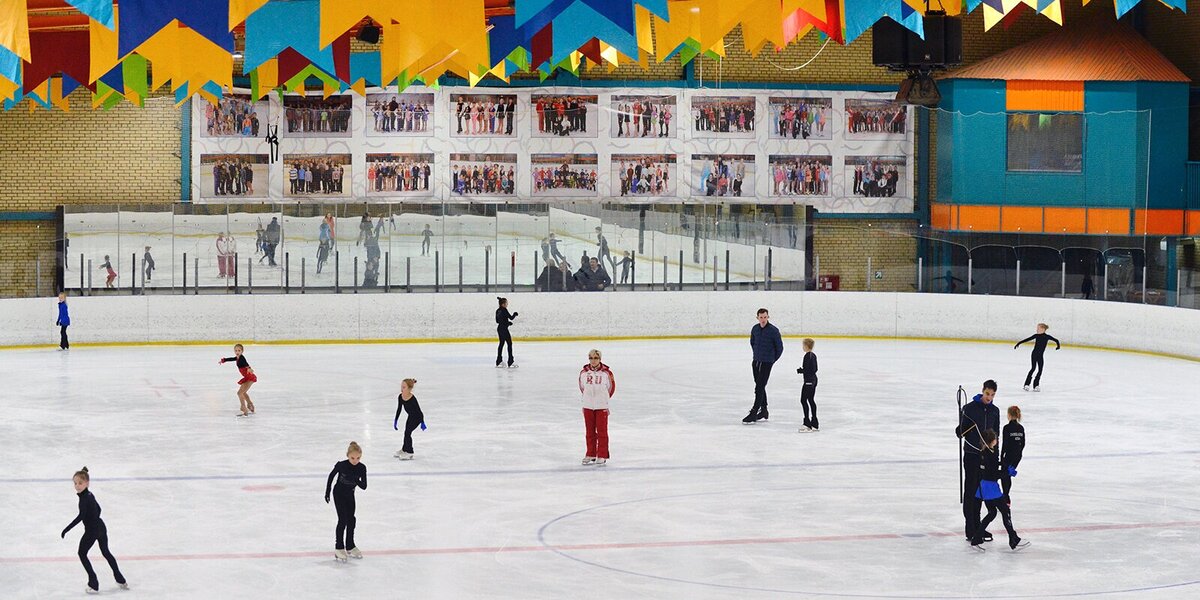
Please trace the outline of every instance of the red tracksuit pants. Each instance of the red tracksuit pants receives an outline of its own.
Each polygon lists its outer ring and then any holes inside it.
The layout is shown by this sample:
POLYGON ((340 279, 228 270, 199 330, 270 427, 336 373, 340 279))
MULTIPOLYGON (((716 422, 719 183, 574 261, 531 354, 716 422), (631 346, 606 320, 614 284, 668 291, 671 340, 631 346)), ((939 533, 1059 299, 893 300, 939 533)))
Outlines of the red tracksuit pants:
POLYGON ((586 431, 587 457, 604 458, 609 458, 608 431, 608 423, 609 413, 607 409, 596 410, 585 408, 583 410, 586 431))

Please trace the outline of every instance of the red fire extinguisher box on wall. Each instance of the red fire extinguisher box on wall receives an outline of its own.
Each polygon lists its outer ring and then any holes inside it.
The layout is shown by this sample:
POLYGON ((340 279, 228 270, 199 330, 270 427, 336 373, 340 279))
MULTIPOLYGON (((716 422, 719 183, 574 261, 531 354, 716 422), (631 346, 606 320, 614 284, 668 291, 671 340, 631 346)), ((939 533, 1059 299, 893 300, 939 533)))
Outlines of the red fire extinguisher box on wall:
POLYGON ((838 291, 840 287, 840 275, 823 275, 818 277, 818 290, 823 291, 838 291))

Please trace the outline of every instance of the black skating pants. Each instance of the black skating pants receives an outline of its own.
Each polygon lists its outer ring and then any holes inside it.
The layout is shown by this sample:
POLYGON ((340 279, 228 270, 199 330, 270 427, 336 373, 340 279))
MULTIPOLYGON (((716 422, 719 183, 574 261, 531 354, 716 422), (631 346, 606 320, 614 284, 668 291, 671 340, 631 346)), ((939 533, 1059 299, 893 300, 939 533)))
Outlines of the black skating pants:
POLYGON ((980 486, 980 455, 971 453, 963 453, 964 480, 962 505, 965 523, 965 535, 967 539, 974 539, 976 531, 981 529, 980 520, 981 500, 975 496, 980 486))
POLYGON ((423 416, 409 413, 407 417, 403 441, 402 451, 411 454, 413 453, 413 448, 412 433, 420 426, 423 421, 423 416))
POLYGON ((499 343, 497 353, 496 365, 501 365, 503 353, 506 344, 508 353, 508 364, 511 365, 514 363, 512 346, 512 339, 508 328, 501 327, 497 329, 499 343))
POLYGON ((767 412, 767 399, 766 388, 771 372, 773 366, 773 362, 759 361, 752 361, 752 367, 755 385, 755 399, 754 404, 750 412, 752 414, 762 414, 767 412))
POLYGON ((68 325, 60 325, 60 349, 69 349, 69 343, 67 331, 68 325))
POLYGON ((988 510, 979 527, 976 531, 976 537, 972 540, 976 543, 982 543, 982 533, 993 520, 996 516, 997 512, 1001 515, 1003 523, 1009 537, 1010 543, 1018 538, 1012 523, 1011 512, 1005 496, 995 500, 989 500, 985 501, 988 510))
POLYGON ((801 400, 804 416, 804 420, 803 424, 814 429, 819 429, 819 423, 817 416, 815 401, 815 391, 817 386, 817 382, 805 382, 802 387, 801 400))
POLYGON ((1031 354, 1031 366, 1024 383, 1025 386, 1029 386, 1032 380, 1034 387, 1039 387, 1044 365, 1044 354, 1039 352, 1035 352, 1031 354), (1034 374, 1036 370, 1036 378, 1034 374))
POLYGON ((79 544, 78 555, 88 575, 88 586, 94 590, 98 590, 98 578, 89 560, 87 555, 91 548, 98 542, 102 554, 112 570, 117 583, 124 584, 126 580, 120 571, 116 559, 109 550, 106 527, 102 524, 97 530, 85 530, 79 544))
POLYGON ((354 532, 356 523, 355 512, 356 505, 353 492, 344 493, 334 492, 333 499, 338 518, 336 532, 335 549, 352 549, 356 547, 354 540, 354 532))

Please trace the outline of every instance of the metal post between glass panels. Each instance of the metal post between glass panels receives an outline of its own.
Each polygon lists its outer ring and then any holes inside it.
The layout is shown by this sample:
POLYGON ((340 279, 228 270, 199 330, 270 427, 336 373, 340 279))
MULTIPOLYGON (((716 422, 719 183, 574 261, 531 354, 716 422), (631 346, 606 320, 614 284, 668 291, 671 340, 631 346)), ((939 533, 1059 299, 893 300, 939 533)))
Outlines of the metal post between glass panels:
POLYGON ((1021 272, 1021 261, 1019 258, 1016 262, 1016 270, 1015 291, 1015 295, 1020 296, 1021 272))
POLYGON ((923 257, 918 257, 917 276, 917 291, 922 293, 923 289, 923 257))
POLYGON ((183 255, 183 292, 186 296, 187 282, 188 281, 187 274, 187 254, 186 251, 183 255))
POLYGON ((973 258, 968 258, 968 276, 967 280, 968 294, 972 293, 973 287, 973 258))

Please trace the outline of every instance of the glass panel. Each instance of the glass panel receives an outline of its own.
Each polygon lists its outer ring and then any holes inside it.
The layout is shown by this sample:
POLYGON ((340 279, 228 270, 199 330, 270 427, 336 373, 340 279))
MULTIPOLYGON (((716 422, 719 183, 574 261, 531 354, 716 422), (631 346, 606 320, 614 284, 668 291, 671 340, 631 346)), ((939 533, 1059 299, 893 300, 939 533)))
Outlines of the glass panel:
POLYGON ((229 227, 225 204, 176 204, 174 210, 175 254, 182 260, 185 253, 187 260, 187 287, 231 287, 235 265, 231 265, 231 250, 235 249, 236 243, 232 245, 226 240, 229 227))
POLYGON ((227 244, 231 253, 235 253, 238 269, 237 281, 239 286, 269 287, 276 288, 282 285, 282 269, 279 263, 282 257, 279 253, 284 237, 278 204, 228 204, 228 229, 227 244))
POLYGON ((1007 170, 1013 171, 1064 172, 1080 173, 1082 169, 1084 119, 1082 114, 1062 113, 1015 113, 1007 115, 1007 170))
POLYGON ((972 249, 971 256, 973 260, 972 283, 972 293, 981 294, 995 294, 1014 295, 1016 290, 1016 252, 1012 246, 985 245, 972 249))
POLYGON ((1106 300, 1125 302, 1142 302, 1142 294, 1143 268, 1145 255, 1141 248, 1111 248, 1104 253, 1104 261, 1107 267, 1106 285, 1107 289, 1106 300))
POLYGON ((120 262, 123 268, 117 270, 125 272, 125 289, 129 288, 131 283, 140 290, 172 287, 173 251, 172 214, 170 205, 131 205, 122 207, 120 218, 120 246, 123 252, 120 262))
POLYGON ((553 266, 546 263, 551 258, 549 240, 549 206, 544 204, 505 204, 496 206, 496 252, 494 258, 494 275, 491 280, 503 289, 513 290, 518 286, 533 286, 537 282, 537 289, 541 291, 560 291, 562 287, 562 276, 555 257, 553 266))
POLYGON ((443 204, 412 203, 390 205, 391 215, 388 222, 389 227, 391 282, 393 286, 413 286, 434 288, 436 280, 443 281, 434 256, 440 256, 443 233, 443 204))
POLYGON ((1045 246, 1021 246, 1016 248, 1016 253, 1020 263, 1019 284, 1021 296, 1048 297, 1057 297, 1061 296, 1062 276, 1062 254, 1054 248, 1045 246))
MULTIPOLYGON (((496 237, 496 207, 492 204, 460 204, 454 203, 445 205, 443 241, 441 257, 445 275, 443 289, 447 291, 468 291, 464 286, 470 286, 472 292, 477 287, 481 290, 485 280, 485 270, 489 269, 487 263, 494 260, 496 237)), ((493 274, 486 276, 490 282, 493 274)))
POLYGON ((591 274, 590 261, 598 255, 600 233, 603 229, 601 215, 603 210, 599 204, 570 202, 549 207, 550 235, 550 254, 566 264, 566 286, 568 290, 587 291, 595 291, 611 288, 611 279, 607 267, 601 267, 598 258, 596 271, 591 274), (606 277, 610 280, 610 284, 602 284, 606 277))

